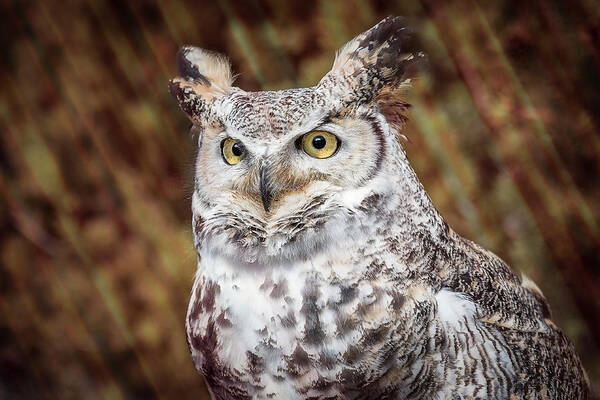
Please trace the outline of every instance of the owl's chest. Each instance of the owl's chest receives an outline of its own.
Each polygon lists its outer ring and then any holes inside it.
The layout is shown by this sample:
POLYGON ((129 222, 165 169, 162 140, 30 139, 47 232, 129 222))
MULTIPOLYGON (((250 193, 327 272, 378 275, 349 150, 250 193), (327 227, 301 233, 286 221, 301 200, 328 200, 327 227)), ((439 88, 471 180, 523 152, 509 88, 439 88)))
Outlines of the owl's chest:
POLYGON ((233 265, 223 257, 208 257, 201 259, 188 310, 187 325, 188 340, 196 367, 203 373, 217 398, 244 398, 239 393, 262 398, 274 393, 279 397, 297 398, 301 392, 312 393, 317 397, 340 394, 339 380, 341 375, 351 379, 359 370, 361 380, 376 380, 391 363, 390 353, 380 351, 392 341, 393 327, 402 320, 399 312, 403 300, 386 288, 382 281, 362 279, 354 274, 351 257, 340 257, 334 262, 334 256, 273 268, 233 265), (371 365, 380 365, 383 370, 373 369, 371 365))

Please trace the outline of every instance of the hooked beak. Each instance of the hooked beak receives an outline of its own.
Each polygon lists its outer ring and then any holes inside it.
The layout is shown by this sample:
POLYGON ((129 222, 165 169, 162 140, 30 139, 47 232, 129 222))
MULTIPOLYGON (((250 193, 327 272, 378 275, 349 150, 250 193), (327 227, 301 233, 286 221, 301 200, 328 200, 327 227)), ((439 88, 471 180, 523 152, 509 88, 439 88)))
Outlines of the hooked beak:
POLYGON ((269 212, 269 210, 273 196, 271 189, 269 173, 268 167, 263 164, 260 167, 259 172, 260 188, 261 198, 265 212, 269 212))

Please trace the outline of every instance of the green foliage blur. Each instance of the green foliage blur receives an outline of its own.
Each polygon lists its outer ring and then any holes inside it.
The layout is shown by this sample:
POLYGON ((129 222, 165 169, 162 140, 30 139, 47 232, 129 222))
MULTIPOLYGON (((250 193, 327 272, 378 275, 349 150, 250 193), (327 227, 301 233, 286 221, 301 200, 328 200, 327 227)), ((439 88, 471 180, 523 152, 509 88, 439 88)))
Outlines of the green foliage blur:
POLYGON ((600 388, 600 50, 600 7, 591 0, 564 2, 551 0, 519 1, 316 1, 133 1, 91 0, 87 1, 5 1, 0 8, 0 194, 0 398, 41 399, 190 399, 207 398, 202 377, 194 370, 185 340, 184 318, 196 262, 192 243, 190 205, 194 145, 188 121, 167 92, 167 80, 176 75, 175 55, 180 45, 191 44, 228 54, 238 75, 236 84, 246 90, 278 89, 313 85, 330 69, 336 49, 389 14, 414 17, 432 65, 406 96, 411 104, 404 148, 437 207, 456 231, 496 252, 519 272, 524 272, 541 287, 551 304, 555 320, 575 343, 594 386, 600 388))

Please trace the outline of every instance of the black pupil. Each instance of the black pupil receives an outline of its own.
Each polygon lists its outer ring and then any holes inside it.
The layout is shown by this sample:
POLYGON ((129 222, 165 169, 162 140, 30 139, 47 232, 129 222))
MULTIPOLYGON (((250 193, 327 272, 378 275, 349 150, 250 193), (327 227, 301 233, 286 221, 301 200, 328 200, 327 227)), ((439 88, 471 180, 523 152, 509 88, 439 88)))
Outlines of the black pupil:
POLYGON ((235 155, 237 157, 241 156, 243 154, 243 150, 242 146, 238 143, 237 142, 233 144, 231 150, 234 156, 235 155))
POLYGON ((326 140, 323 136, 319 135, 320 136, 315 136, 312 140, 312 144, 314 148, 319 149, 320 149, 324 148, 326 144, 326 140))

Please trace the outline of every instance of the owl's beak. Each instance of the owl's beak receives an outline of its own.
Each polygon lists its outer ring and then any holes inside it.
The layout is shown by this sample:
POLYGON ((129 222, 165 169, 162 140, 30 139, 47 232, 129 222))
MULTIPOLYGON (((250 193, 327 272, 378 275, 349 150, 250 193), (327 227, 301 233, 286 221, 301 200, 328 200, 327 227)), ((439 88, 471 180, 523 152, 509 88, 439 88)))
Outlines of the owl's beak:
POLYGON ((261 198, 265 212, 269 212, 270 205, 272 200, 273 196, 271 189, 268 166, 262 164, 260 167, 259 172, 260 188, 261 198))

